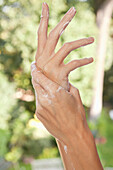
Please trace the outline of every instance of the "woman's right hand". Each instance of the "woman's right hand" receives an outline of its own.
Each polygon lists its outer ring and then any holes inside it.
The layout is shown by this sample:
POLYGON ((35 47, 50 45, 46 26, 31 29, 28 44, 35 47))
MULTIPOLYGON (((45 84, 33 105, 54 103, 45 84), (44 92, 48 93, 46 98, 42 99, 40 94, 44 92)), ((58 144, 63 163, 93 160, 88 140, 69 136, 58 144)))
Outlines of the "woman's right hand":
POLYGON ((71 86, 70 91, 71 92, 69 92, 60 86, 56 83, 47 78, 44 74, 37 70, 35 63, 31 65, 31 72, 33 85, 35 89, 37 95, 37 99, 39 103, 37 106, 37 110, 36 114, 38 118, 44 125, 49 132, 62 143, 63 143, 66 148, 67 160, 71 161, 66 163, 66 168, 67 170, 74 169, 85 170, 89 169, 94 170, 103 170, 101 163, 98 156, 93 136, 88 126, 87 121, 85 116, 85 112, 83 108, 80 97, 79 92, 77 89, 71 86))
POLYGON ((88 128, 84 110, 83 107, 80 97, 79 92, 75 87, 71 86, 70 91, 71 92, 69 92, 62 87, 60 86, 56 83, 47 78, 44 74, 37 70, 36 65, 34 62, 31 66, 31 70, 32 80, 33 86, 36 92, 37 100, 38 101, 37 106, 36 115, 40 121, 41 121, 49 132, 56 138, 65 143, 66 140, 70 139, 74 136, 79 135, 82 137, 89 128, 88 128), (85 132, 84 133, 84 134, 81 133, 85 132))
POLYGON ((47 33, 49 16, 49 8, 47 4, 48 3, 43 3, 42 6, 42 12, 40 24, 38 31, 38 46, 36 54, 36 59, 37 67, 40 68, 47 77, 63 87, 67 90, 69 90, 68 78, 68 74, 73 70, 77 68, 93 62, 93 58, 85 58, 77 60, 74 60, 69 63, 65 65, 63 62, 66 57, 69 53, 75 49, 80 48, 78 47, 84 46, 90 44, 94 42, 94 38, 90 37, 88 38, 84 38, 76 41, 70 42, 66 42, 56 53, 54 52, 59 38, 60 38, 61 34, 65 29, 68 25, 74 16, 76 12, 75 8, 73 7, 66 13, 62 19, 57 25, 49 34, 47 37, 47 33))

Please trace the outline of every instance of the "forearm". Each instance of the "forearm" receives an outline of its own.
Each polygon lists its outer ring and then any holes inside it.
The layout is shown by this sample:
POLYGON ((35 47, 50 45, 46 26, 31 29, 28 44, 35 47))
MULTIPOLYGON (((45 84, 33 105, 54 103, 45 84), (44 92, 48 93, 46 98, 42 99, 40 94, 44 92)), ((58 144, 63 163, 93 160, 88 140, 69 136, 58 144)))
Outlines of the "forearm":
POLYGON ((36 91, 36 94, 38 94, 38 98, 39 100, 37 106, 36 115, 50 133, 56 138, 64 144, 63 146, 59 145, 60 150, 61 154, 64 164, 66 170, 75 170, 73 169, 82 170, 88 170, 86 169, 95 170, 103 170, 101 163, 99 159, 95 144, 94 139, 88 127, 86 117, 78 90, 72 86, 70 86, 70 92, 68 92, 63 88, 49 79, 42 73, 36 70, 36 67, 34 63, 31 68, 32 70, 32 74, 33 80, 32 78, 33 85, 36 91), (63 147, 67 150, 65 151, 63 147))
POLYGON ((90 131, 88 133, 84 133, 85 135, 81 137, 79 136, 80 137, 75 136, 70 137, 70 139, 68 140, 66 145, 65 145, 56 139, 56 140, 60 153, 63 163, 65 169, 68 170, 75 170, 73 169, 82 170, 88 170, 86 169, 95 170, 103 170, 103 168, 100 161, 97 151, 94 139, 90 131), (77 137, 77 141, 76 138, 76 137, 77 137))
POLYGON ((61 142, 56 139, 56 142, 61 156, 64 167, 65 170, 71 170, 73 168, 70 162, 70 160, 67 154, 67 150, 65 149, 67 149, 64 144, 64 147, 62 143, 61 145, 61 142))
MULTIPOLYGON (((94 139, 91 133, 91 132, 89 133, 85 133, 85 135, 74 136, 72 135, 69 140, 68 140, 66 145, 67 145, 67 159, 65 158, 65 166, 66 170, 68 170, 70 165, 72 168, 70 169, 75 170, 73 169, 82 170, 89 170, 87 169, 94 170, 103 170, 103 168, 100 161, 97 151, 94 139), (69 166, 68 163, 66 161, 68 161, 68 157, 70 160, 69 166)), ((65 157, 66 155, 63 154, 64 156, 65 157)))

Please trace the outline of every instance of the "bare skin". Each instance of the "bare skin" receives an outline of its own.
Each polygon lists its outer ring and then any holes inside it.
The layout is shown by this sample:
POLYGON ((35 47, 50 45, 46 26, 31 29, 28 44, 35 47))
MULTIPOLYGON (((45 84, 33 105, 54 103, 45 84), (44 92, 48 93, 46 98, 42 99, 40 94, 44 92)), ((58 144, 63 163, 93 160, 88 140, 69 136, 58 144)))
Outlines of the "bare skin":
POLYGON ((54 29, 50 32, 48 36, 47 35, 48 24, 49 16, 49 9, 48 5, 43 3, 41 19, 40 24, 38 31, 38 46, 36 56, 36 60, 38 68, 40 68, 46 76, 66 89, 69 90, 68 78, 68 74, 73 70, 81 66, 92 63, 93 62, 93 58, 85 58, 77 60, 72 61, 69 63, 65 65, 63 62, 63 61, 70 52, 82 46, 84 46, 90 44, 94 42, 94 38, 93 37, 85 38, 71 42, 66 42, 55 54, 55 48, 60 37, 62 30, 66 30, 65 29, 74 16, 76 12, 75 8, 74 7, 70 8, 70 9, 64 16, 54 29))
POLYGON ((95 170, 95 169, 99 170, 103 169, 98 156, 93 136, 87 124, 85 113, 83 108, 78 90, 72 86, 71 85, 70 92, 69 92, 60 86, 49 79, 43 74, 39 71, 38 71, 35 62, 31 67, 31 72, 33 79, 32 78, 33 85, 37 95, 37 98, 38 102, 36 115, 38 118, 43 124, 49 132, 65 146, 67 147, 67 153, 66 153, 69 161, 69 165, 66 164, 65 167, 67 169, 88 170, 87 169, 95 170))
MULTIPOLYGON (((49 14, 49 10, 48 5, 43 3, 43 7, 41 20, 40 25, 38 31, 38 47, 36 55, 36 61, 38 70, 41 70, 47 77, 63 87, 67 90, 73 95, 77 94, 79 101, 79 111, 81 111, 81 116, 82 114, 85 116, 84 108, 83 107, 78 90, 71 85, 69 86, 68 78, 68 74, 73 70, 81 66, 91 63, 94 60, 91 58, 86 58, 79 60, 75 60, 65 65, 64 65, 63 61, 68 54, 73 50, 86 45, 91 44, 94 40, 92 37, 86 38, 79 40, 71 42, 65 43, 57 53, 54 52, 55 48, 62 31, 65 29, 74 16, 76 12, 74 8, 72 6, 71 11, 72 12, 67 12, 63 18, 57 26, 50 32, 49 36, 47 36, 47 31, 49 14)), ((74 153, 72 148, 69 149, 69 143, 67 144, 66 145, 68 149, 68 157, 64 149, 64 142, 56 137, 57 142, 64 164, 65 169, 73 169, 73 163, 69 163, 72 162, 74 156, 75 157, 73 154, 74 153)), ((37 97, 37 101, 36 99, 37 104, 36 111, 37 117, 41 120, 39 117, 39 110, 42 109, 44 113, 44 111, 41 106, 40 102, 38 99, 39 94, 37 93, 41 93, 36 89, 36 83, 33 79, 33 84, 36 91, 37 97)), ((89 133, 88 137, 92 139, 90 130, 88 130, 89 133)), ((33 68, 35 68, 35 64, 34 63, 32 66, 32 70, 34 73, 33 68)), ((69 137, 70 141, 71 141, 72 137, 69 137)), ((88 129, 87 123, 85 123, 87 128, 88 129)), ((35 76, 34 74, 34 80, 35 78, 36 74, 35 76)), ((99 158, 97 159, 99 163, 99 158)), ((97 152, 96 155, 98 157, 97 152)), ((73 135, 77 136, 74 134, 73 134, 73 135)), ((75 143, 73 146, 74 147, 75 143)), ((77 168, 77 163, 76 166, 77 168)))

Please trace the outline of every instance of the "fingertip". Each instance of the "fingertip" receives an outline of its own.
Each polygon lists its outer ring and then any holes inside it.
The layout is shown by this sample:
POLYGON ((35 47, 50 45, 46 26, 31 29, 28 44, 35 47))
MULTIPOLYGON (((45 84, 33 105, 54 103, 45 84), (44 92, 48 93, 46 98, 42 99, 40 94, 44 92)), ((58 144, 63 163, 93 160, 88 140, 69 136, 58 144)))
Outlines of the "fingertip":
POLYGON ((93 62, 94 61, 93 57, 91 57, 89 58, 90 62, 93 62))
POLYGON ((95 41, 94 37, 90 37, 91 42, 93 43, 95 41))
POLYGON ((42 5, 44 5, 45 6, 48 11, 49 9, 49 7, 47 3, 45 2, 44 1, 42 5))
POLYGON ((89 38, 84 38, 88 40, 88 44, 90 44, 94 42, 94 38, 92 37, 87 37, 89 38))
POLYGON ((42 11, 41 18, 46 17, 48 18, 49 16, 49 8, 46 2, 43 2, 42 5, 42 11))
POLYGON ((92 57, 92 62, 94 62, 94 58, 92 56, 91 59, 92 57))
POLYGON ((72 8, 74 12, 75 14, 76 12, 76 10, 74 6, 72 8))
POLYGON ((48 4, 45 2, 43 3, 49 8, 48 4))
POLYGON ((90 58, 84 58, 87 59, 90 63, 94 61, 93 57, 88 57, 90 58))

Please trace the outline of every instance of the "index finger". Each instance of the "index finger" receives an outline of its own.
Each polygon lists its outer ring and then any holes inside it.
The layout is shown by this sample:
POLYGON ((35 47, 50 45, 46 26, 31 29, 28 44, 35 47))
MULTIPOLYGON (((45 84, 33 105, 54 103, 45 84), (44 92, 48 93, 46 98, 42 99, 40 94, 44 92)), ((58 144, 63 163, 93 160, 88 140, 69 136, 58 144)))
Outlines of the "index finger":
POLYGON ((61 35, 72 19, 75 15, 76 11, 76 10, 73 6, 72 9, 71 7, 69 11, 68 9, 68 11, 61 20, 56 26, 49 34, 46 45, 44 51, 46 57, 50 57, 53 51, 54 51, 58 41, 61 35), (50 48, 50 50, 47 49, 50 48))
POLYGON ((44 48, 47 40, 47 33, 48 27, 49 13, 49 8, 47 4, 47 3, 44 2, 42 5, 42 10, 41 19, 38 31, 38 50, 37 51, 38 55, 36 55, 36 61, 38 57, 39 56, 40 56, 43 51, 44 48))

